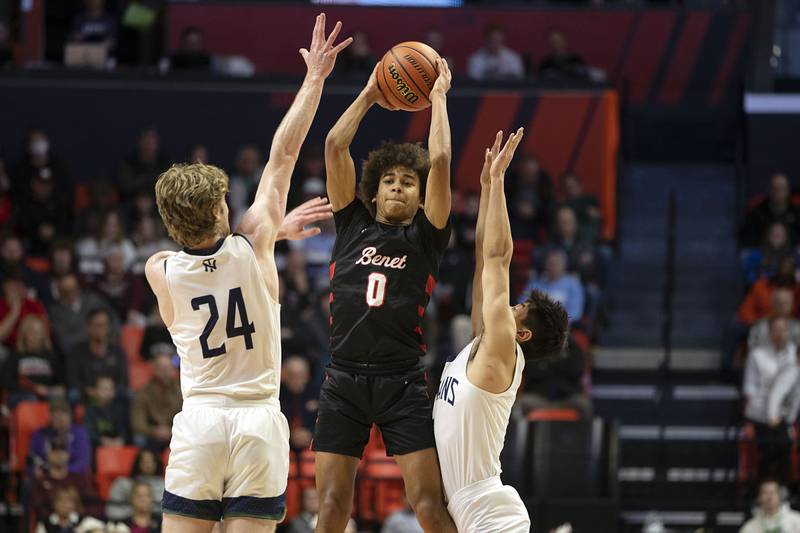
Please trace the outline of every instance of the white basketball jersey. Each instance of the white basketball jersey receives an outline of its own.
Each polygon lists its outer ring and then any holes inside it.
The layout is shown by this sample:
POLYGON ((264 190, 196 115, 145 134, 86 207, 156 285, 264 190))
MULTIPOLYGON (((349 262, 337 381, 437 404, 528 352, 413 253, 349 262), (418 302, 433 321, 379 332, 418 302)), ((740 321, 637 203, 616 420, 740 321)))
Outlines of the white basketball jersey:
POLYGON ((169 330, 181 361, 181 386, 184 399, 195 398, 250 401, 278 399, 281 357, 280 340, 280 306, 269 294, 254 252, 246 238, 234 234, 222 239, 211 249, 200 251, 180 251, 166 260, 166 281, 174 312, 174 320, 169 330))
POLYGON ((467 364, 477 339, 473 339, 453 360, 445 365, 435 402, 433 412, 436 443, 445 492, 448 500, 461 489, 492 477, 499 476, 501 472, 500 456, 512 407, 520 384, 524 367, 524 359, 521 348, 517 345, 515 370, 511 385, 505 392, 497 394, 486 391, 470 383, 467 377, 467 364))

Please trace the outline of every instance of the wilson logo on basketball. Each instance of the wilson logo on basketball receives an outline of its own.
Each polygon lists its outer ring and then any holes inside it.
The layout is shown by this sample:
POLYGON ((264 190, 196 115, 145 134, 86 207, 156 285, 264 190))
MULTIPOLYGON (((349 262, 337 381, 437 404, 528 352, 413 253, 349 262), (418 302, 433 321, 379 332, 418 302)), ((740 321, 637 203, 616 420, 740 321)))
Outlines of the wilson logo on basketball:
POLYGON ((433 81, 427 72, 418 62, 411 54, 407 54, 402 57, 411 64, 414 69, 419 73, 427 87, 430 88, 433 86, 433 81))
POLYGON ((392 78, 395 82, 397 91, 402 95, 405 100, 412 104, 416 103, 419 99, 419 97, 416 93, 412 91, 398 72, 395 64, 391 63, 388 68, 388 70, 392 78))

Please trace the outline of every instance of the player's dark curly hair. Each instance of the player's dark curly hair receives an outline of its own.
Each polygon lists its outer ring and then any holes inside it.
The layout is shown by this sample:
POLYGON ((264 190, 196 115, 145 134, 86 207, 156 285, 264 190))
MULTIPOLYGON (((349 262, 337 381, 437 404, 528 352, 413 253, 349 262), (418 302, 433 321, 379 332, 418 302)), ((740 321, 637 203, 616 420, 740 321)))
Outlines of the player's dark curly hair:
POLYGON ((370 152, 367 158, 362 164, 362 173, 360 185, 360 192, 361 200, 374 218, 376 211, 376 206, 371 200, 376 197, 381 177, 389 169, 395 166, 402 166, 412 169, 420 179, 420 202, 424 201, 427 176, 430 168, 429 152, 418 143, 395 143, 391 141, 384 141, 379 148, 370 152))
POLYGON ((522 322, 533 334, 530 340, 520 344, 526 360, 539 360, 545 358, 560 356, 566 347, 568 335, 568 316, 563 306, 559 303, 551 299, 544 293, 537 290, 532 290, 525 303, 529 303, 527 316, 522 322))

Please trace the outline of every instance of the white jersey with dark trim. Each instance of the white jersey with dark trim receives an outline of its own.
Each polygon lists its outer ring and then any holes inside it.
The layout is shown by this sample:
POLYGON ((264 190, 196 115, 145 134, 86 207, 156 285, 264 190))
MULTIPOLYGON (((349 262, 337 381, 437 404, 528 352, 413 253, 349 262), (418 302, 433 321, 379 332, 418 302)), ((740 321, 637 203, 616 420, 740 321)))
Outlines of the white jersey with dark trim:
POLYGON ((165 264, 167 287, 174 311, 174 318, 169 330, 181 361, 181 387, 184 400, 200 395, 212 399, 216 394, 222 402, 243 401, 278 400, 281 358, 280 335, 280 305, 269 294, 253 248, 244 236, 233 234, 219 240, 212 248, 200 250, 185 249, 168 258, 165 264))
POLYGON ((517 344, 515 369, 511 385, 506 391, 497 394, 486 391, 472 384, 467 377, 467 365, 477 339, 473 339, 451 362, 446 363, 435 400, 433 412, 436 443, 445 493, 449 500, 458 490, 501 474, 500 454, 502 450, 510 415, 522 377, 525 363, 521 348, 517 344))

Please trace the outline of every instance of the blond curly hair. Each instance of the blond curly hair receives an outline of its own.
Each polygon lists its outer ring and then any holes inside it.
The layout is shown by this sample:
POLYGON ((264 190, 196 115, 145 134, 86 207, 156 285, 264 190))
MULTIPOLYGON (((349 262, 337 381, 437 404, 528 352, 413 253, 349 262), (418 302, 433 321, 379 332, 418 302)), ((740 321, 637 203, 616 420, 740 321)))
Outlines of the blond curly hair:
POLYGON ((155 186, 157 207, 169 234, 176 242, 183 246, 191 247, 218 234, 220 226, 216 211, 228 192, 228 178, 224 171, 216 166, 199 163, 175 164, 161 174, 155 186))

